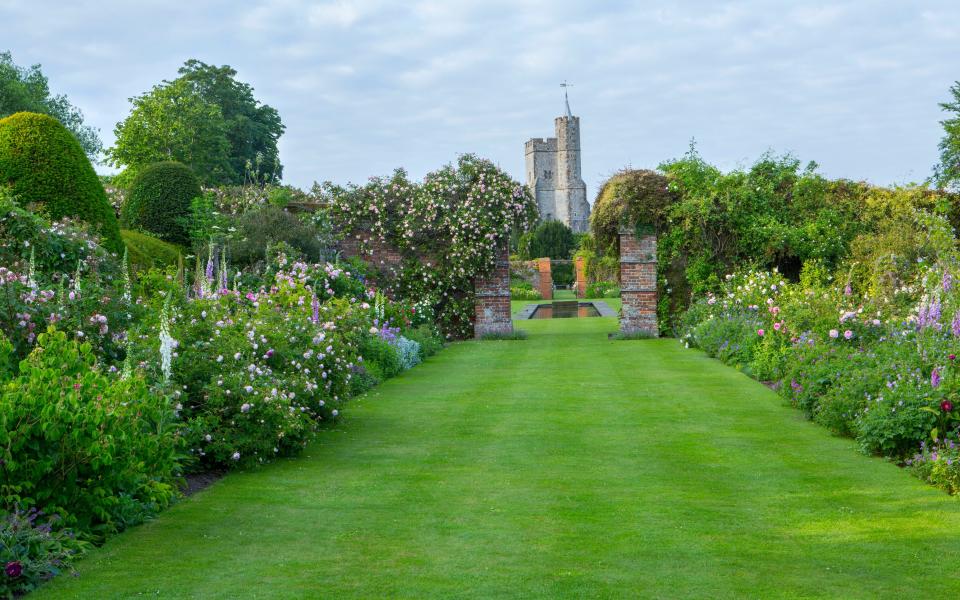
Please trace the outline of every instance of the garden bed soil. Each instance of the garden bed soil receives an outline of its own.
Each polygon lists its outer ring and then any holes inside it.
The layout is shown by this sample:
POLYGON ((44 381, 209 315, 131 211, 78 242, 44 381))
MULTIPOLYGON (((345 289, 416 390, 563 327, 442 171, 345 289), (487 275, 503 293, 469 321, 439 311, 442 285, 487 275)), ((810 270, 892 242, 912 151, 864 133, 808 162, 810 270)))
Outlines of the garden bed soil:
POLYGON ((223 477, 227 473, 224 471, 208 471, 206 472, 196 473, 190 474, 185 477, 185 485, 183 489, 184 496, 188 497, 196 493, 205 489, 223 477))

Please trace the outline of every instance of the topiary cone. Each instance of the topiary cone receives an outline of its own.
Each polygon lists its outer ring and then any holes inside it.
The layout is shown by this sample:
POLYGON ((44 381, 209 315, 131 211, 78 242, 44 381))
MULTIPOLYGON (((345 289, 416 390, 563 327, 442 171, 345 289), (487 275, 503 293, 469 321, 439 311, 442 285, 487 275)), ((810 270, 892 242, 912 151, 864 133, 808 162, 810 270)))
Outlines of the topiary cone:
POLYGON ((110 251, 120 253, 123 247, 115 214, 97 175, 79 143, 72 133, 54 118, 43 114, 20 112, 0 120, 0 185, 8 185, 24 206, 53 220, 69 217, 88 223, 93 231, 101 236, 104 247, 110 251))

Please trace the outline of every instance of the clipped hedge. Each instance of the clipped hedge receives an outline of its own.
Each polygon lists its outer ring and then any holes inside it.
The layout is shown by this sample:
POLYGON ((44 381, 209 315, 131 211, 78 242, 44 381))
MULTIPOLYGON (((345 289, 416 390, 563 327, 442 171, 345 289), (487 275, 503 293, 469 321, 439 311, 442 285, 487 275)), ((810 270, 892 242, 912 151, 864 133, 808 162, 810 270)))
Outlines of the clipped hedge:
POLYGON ((50 116, 33 113, 20 112, 0 120, 0 185, 9 185, 23 205, 53 220, 70 217, 85 221, 103 240, 104 247, 111 251, 121 252, 123 248, 116 217, 99 179, 75 136, 58 121, 50 116))
POLYGON ((167 242, 182 244, 189 244, 190 240, 188 224, 191 212, 191 201, 202 194, 199 180, 190 168, 174 160, 150 164, 138 172, 131 185, 130 191, 121 208, 121 224, 124 228, 147 232, 167 242))
POLYGON ((160 268, 172 265, 177 265, 181 257, 187 254, 182 247, 163 241, 144 233, 128 230, 121 230, 121 235, 128 252, 128 259, 131 268, 136 271, 145 271, 154 267, 160 268))

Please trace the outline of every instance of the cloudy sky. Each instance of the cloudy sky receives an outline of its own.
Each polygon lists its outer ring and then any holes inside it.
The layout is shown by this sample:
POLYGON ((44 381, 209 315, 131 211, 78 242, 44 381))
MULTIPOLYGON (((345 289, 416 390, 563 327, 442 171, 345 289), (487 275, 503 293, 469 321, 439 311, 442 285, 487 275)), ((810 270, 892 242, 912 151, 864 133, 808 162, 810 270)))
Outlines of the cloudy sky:
POLYGON ((649 167, 683 154, 694 137, 704 158, 725 168, 747 165, 768 148, 818 162, 824 174, 885 184, 925 179, 936 160, 941 103, 960 73, 960 4, 954 0, 905 2, 881 1, 603 2, 556 0, 444 0, 311 2, 296 0, 88 1, 0 0, 0 50, 9 49, 18 65, 41 63, 54 91, 67 94, 110 145, 114 125, 129 112, 128 98, 175 74, 179 65, 189 58, 233 66, 262 101, 278 109, 288 129, 280 144, 286 182, 306 188, 315 180, 360 181, 402 165, 416 178, 468 151, 490 158, 521 179, 525 139, 553 135, 553 118, 562 112, 561 80, 570 80, 572 111, 581 117, 583 174, 591 197, 605 176, 624 166, 649 167))

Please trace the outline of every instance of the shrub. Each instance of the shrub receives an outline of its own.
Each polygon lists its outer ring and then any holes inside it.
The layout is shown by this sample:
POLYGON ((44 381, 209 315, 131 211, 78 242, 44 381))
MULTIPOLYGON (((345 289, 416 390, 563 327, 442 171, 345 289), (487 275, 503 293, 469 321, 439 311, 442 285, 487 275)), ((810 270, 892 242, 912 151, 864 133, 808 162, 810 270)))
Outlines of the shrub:
POLYGON ((252 265, 266 259, 266 248, 272 244, 283 243, 300 254, 300 258, 309 261, 319 261, 323 256, 326 246, 319 238, 315 227, 295 214, 275 206, 268 205, 255 210, 248 210, 237 219, 238 239, 230 245, 229 254, 234 263, 240 265, 252 265))
POLYGON ((0 569, 0 596, 15 597, 33 590, 42 583, 66 571, 72 572, 71 560, 88 549, 88 543, 76 539, 70 530, 61 528, 59 516, 46 517, 36 509, 23 510, 15 509, 7 515, 0 513, 0 569))
POLYGON ((201 196, 200 181, 187 165, 173 161, 165 161, 151 164, 139 170, 131 185, 130 190, 121 208, 121 224, 124 228, 139 230, 152 234, 164 241, 184 245, 190 243, 189 225, 191 213, 191 203, 193 199, 201 196))
POLYGON ((170 503, 176 493, 172 482, 178 471, 174 410, 169 399, 150 390, 141 377, 104 373, 97 365, 89 344, 69 341, 64 333, 51 329, 40 337, 38 346, 21 365, 19 376, 3 386, 0 406, 0 503, 4 508, 35 507, 63 516, 64 524, 95 537, 137 523, 170 503))
POLYGON ((402 364, 396 347, 392 344, 377 336, 369 336, 364 338, 360 348, 360 353, 365 370, 378 381, 383 381, 399 374, 402 370, 402 364))
POLYGON ((439 352, 443 347, 444 342, 442 336, 433 324, 424 324, 404 332, 404 337, 418 343, 421 360, 425 359, 439 352))
POLYGON ((8 340, 13 347, 12 365, 18 365, 34 348, 38 334, 42 332, 48 323, 55 323, 74 338, 89 343, 95 355, 108 366, 123 359, 123 332, 127 324, 141 312, 139 307, 123 299, 123 278, 110 279, 95 271, 96 263, 86 266, 81 262, 72 276, 58 273, 58 281, 52 281, 38 269, 31 269, 28 262, 26 272, 15 272, 0 266, 0 333, 3 346, 8 340))
POLYGON ((179 246, 166 242, 147 234, 129 230, 121 230, 121 235, 128 251, 129 266, 136 271, 145 271, 155 267, 160 268, 172 265, 178 265, 184 254, 184 250, 179 246))
POLYGON ((931 443, 921 442, 920 450, 910 458, 905 461, 906 466, 919 478, 953 495, 960 494, 960 438, 957 431, 953 431, 931 443))
POLYGON ((407 370, 412 368, 421 362, 420 350, 419 343, 401 335, 396 341, 395 345, 402 370, 407 370))
POLYGON ((118 262, 99 246, 81 222, 65 219, 52 223, 45 217, 22 208, 8 190, 0 186, 0 241, 0 265, 27 273, 32 259, 35 271, 50 273, 53 279, 59 281, 65 273, 73 273, 80 261, 91 271, 110 277, 117 274, 118 262))
POLYGON ((585 292, 587 298, 615 298, 620 297, 620 290, 618 285, 614 282, 602 281, 587 284, 585 292))
POLYGON ((661 227, 666 219, 667 209, 677 201, 676 195, 669 190, 667 177, 654 171, 626 169, 616 174, 600 187, 591 216, 591 229, 600 253, 611 247, 618 247, 618 233, 621 226, 632 228, 639 224, 661 227))
MULTIPOLYGON (((323 422, 333 422, 350 391, 360 337, 369 337, 370 311, 357 302, 332 297, 321 303, 307 283, 322 278, 349 278, 336 268, 295 264, 275 273, 258 292, 242 294, 226 291, 189 299, 169 272, 151 271, 142 278, 150 310, 131 336, 131 354, 151 378, 166 382, 181 394, 184 441, 198 469, 248 467, 300 452, 323 422), (171 338, 161 346, 161 336, 165 328, 171 338)), ((338 284, 329 281, 329 289, 338 284)))
POLYGON ((391 296, 416 303, 417 314, 430 312, 447 338, 464 338, 472 334, 475 309, 474 280, 489 274, 511 230, 525 231, 536 215, 536 204, 529 191, 490 162, 470 155, 462 155, 458 161, 426 176, 421 184, 411 183, 401 169, 389 178, 374 178, 364 187, 351 186, 343 188, 327 184, 320 192, 329 199, 329 216, 342 233, 356 241, 361 252, 369 252, 377 243, 385 243, 397 249, 402 257, 401 265, 385 282, 391 296), (429 305, 429 311, 420 309, 429 305))
POLYGON ((13 192, 25 206, 42 214, 53 221, 67 217, 79 219, 89 223, 95 233, 102 237, 104 247, 113 252, 123 252, 116 217, 100 181, 75 136, 54 118, 34 113, 18 113, 0 120, 0 187, 10 184, 13 192))
POLYGON ((510 288, 510 295, 513 300, 541 300, 542 296, 540 292, 534 289, 532 285, 528 282, 522 281, 512 281, 510 288))

